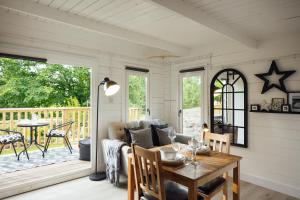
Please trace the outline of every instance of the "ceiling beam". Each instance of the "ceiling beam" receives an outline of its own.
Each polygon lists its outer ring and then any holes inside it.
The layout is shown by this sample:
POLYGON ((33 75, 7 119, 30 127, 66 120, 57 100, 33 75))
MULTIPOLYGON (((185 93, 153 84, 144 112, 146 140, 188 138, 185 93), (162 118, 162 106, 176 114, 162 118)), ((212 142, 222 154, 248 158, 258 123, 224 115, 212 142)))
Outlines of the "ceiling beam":
POLYGON ((200 9, 193 6, 189 3, 186 2, 182 0, 147 0, 149 1, 153 3, 153 4, 164 8, 190 19, 215 31, 229 38, 229 39, 237 41, 246 46, 252 48, 257 48, 258 44, 256 40, 248 36, 241 33, 233 28, 225 24, 210 16, 204 12, 200 9))
POLYGON ((52 8, 29 1, 21 0, 0 0, 0 7, 6 8, 14 10, 31 15, 66 24, 75 27, 105 35, 124 40, 137 44, 149 47, 157 48, 163 50, 168 51, 177 55, 188 55, 189 49, 185 47, 166 41, 158 39, 154 37, 135 32, 109 24, 93 20, 73 14, 57 10, 59 9, 52 8))

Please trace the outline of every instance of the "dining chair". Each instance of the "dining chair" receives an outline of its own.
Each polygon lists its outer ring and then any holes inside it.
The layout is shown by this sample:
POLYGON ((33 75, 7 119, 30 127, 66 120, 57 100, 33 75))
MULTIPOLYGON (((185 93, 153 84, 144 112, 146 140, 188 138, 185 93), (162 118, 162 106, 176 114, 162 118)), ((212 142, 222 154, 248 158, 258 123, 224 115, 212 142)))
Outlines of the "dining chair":
POLYGON ((65 142, 65 144, 68 148, 71 154, 72 154, 72 149, 73 149, 71 144, 68 138, 68 133, 69 133, 74 122, 75 121, 70 121, 65 123, 64 123, 54 126, 54 128, 52 128, 48 134, 46 134, 47 139, 45 144, 44 151, 45 152, 47 152, 48 149, 51 141, 51 138, 63 138, 65 142))
POLYGON ((0 143, 1 147, 0 150, 0 154, 1 154, 3 149, 5 145, 10 144, 12 145, 14 152, 18 160, 19 160, 20 154, 22 153, 17 154, 14 144, 17 142, 21 142, 23 145, 24 149, 25 150, 21 152, 25 152, 28 160, 29 160, 29 158, 27 150, 24 139, 24 136, 20 132, 9 130, 0 129, 0 143))
MULTIPOLYGON (((132 143, 133 158, 135 178, 136 187, 139 200, 184 200, 188 199, 188 194, 187 190, 181 187, 177 184, 173 182, 169 181, 165 181, 163 177, 163 172, 161 158, 159 151, 152 151, 138 146, 132 143)), ((204 199, 200 196, 199 196, 198 200, 204 199)))
MULTIPOLYGON (((228 199, 227 188, 227 183, 228 173, 224 173, 223 176, 218 177, 207 183, 198 187, 198 195, 202 196, 205 200, 209 200, 218 193, 222 190, 223 190, 223 200, 227 200, 228 199)), ((230 139, 228 134, 205 133, 204 139, 207 143, 211 149, 211 150, 229 154, 230 150, 230 139)))

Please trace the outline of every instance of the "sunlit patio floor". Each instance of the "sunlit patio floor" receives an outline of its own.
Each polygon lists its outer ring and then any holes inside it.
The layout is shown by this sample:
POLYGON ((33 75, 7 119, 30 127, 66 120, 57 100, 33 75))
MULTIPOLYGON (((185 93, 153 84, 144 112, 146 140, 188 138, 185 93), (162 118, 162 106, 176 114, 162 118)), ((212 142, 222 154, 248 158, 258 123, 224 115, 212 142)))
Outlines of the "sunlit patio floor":
POLYGON ((4 155, 0 155, 0 175, 2 174, 16 172, 14 171, 18 171, 49 165, 74 160, 78 160, 79 158, 78 148, 74 148, 71 155, 70 151, 66 148, 53 148, 48 150, 45 154, 44 159, 42 156, 42 152, 38 150, 28 152, 29 156, 29 161, 27 158, 25 154, 21 154, 20 159, 21 160, 17 160, 17 158, 14 154, 4 155))
POLYGON ((90 172, 91 164, 87 161, 83 161, 79 160, 78 149, 75 149, 71 155, 67 148, 56 148, 52 149, 50 148, 43 159, 42 154, 40 151, 35 151, 29 152, 30 161, 28 161, 25 155, 22 155, 20 161, 18 161, 14 154, 8 155, 0 155, 0 178, 1 182, 0 187, 0 199, 9 196, 39 188, 80 177, 88 175, 90 172))

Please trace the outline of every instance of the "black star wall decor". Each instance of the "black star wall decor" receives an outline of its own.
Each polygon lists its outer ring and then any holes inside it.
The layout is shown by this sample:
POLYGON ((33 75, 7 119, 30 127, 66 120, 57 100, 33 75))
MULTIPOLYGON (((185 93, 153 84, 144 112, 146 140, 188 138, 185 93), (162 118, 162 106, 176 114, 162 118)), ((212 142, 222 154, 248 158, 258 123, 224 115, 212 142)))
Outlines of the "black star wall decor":
POLYGON ((286 88, 284 84, 284 80, 288 78, 291 75, 296 72, 295 70, 285 71, 279 71, 279 70, 276 64, 275 60, 273 60, 270 67, 268 73, 256 74, 254 75, 264 81, 264 83, 263 88, 261 93, 263 94, 272 88, 277 88, 282 91, 286 93, 287 92, 286 88), (281 75, 281 77, 279 79, 279 83, 280 85, 272 83, 273 84, 270 84, 270 80, 267 78, 271 76, 275 71, 276 75, 281 75))

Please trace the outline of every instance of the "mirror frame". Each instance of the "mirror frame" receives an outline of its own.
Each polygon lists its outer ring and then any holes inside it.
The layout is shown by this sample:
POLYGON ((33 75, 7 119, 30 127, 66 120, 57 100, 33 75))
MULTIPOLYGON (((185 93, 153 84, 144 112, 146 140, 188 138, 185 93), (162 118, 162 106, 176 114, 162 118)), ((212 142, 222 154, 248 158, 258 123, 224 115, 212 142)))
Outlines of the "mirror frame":
MULTIPOLYGON (((248 86, 247 81, 244 75, 239 71, 235 69, 229 68, 228 69, 224 69, 218 72, 212 79, 210 86, 210 122, 211 132, 214 132, 214 108, 215 110, 214 103, 214 96, 215 82, 222 73, 226 73, 233 72, 233 74, 238 74, 243 81, 244 85, 244 132, 244 144, 231 143, 232 146, 236 146, 246 148, 248 147, 248 86)), ((228 85, 226 83, 224 86, 223 84, 222 91, 224 87, 226 85, 228 85)), ((223 112, 223 104, 222 106, 222 114, 223 112)), ((236 127, 234 125, 234 123, 232 127, 236 127)), ((230 84, 233 88, 235 87, 230 84)), ((233 94, 234 96, 234 92, 233 90, 233 94)), ((222 98, 223 100, 223 95, 222 98)), ((223 114, 222 117, 223 119, 223 114)))

